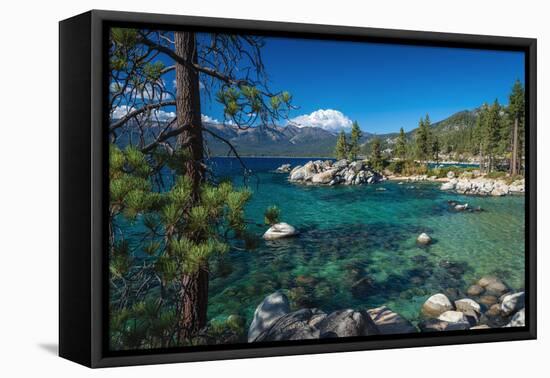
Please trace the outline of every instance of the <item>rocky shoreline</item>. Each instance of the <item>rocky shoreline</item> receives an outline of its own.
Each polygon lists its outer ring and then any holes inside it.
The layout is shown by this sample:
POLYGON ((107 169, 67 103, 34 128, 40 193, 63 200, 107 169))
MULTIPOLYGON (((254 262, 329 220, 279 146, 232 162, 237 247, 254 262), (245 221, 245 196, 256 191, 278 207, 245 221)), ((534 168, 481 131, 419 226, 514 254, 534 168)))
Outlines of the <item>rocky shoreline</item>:
POLYGON ((486 196, 502 196, 514 194, 525 194, 525 180, 523 179, 517 180, 508 185, 504 180, 492 179, 484 177, 470 178, 461 178, 452 178, 440 186, 440 190, 447 190, 454 191, 460 194, 486 196))
POLYGON ((388 180, 402 182, 432 182, 441 183, 440 189, 444 191, 453 191, 459 194, 481 196, 491 196, 520 195, 525 193, 525 179, 519 179, 510 183, 504 178, 495 179, 486 177, 476 170, 456 176, 453 171, 448 172, 447 177, 439 177, 432 175, 396 175, 390 172, 381 173, 374 170, 364 161, 350 161, 343 159, 338 161, 322 160, 310 161, 303 165, 299 165, 293 168, 288 163, 280 166, 274 172, 288 174, 289 182, 311 185, 331 186, 338 185, 356 185, 375 184, 388 180))
POLYGON ((256 308, 253 319, 249 327, 247 338, 248 342, 315 339, 409 333, 514 327, 525 326, 525 295, 524 291, 514 292, 501 280, 493 276, 487 276, 482 278, 466 290, 467 295, 451 301, 445 293, 437 293, 431 296, 425 301, 420 310, 420 320, 415 324, 386 306, 365 310, 343 309, 327 313, 317 308, 304 308, 291 312, 291 305, 286 295, 280 291, 268 295, 256 308))

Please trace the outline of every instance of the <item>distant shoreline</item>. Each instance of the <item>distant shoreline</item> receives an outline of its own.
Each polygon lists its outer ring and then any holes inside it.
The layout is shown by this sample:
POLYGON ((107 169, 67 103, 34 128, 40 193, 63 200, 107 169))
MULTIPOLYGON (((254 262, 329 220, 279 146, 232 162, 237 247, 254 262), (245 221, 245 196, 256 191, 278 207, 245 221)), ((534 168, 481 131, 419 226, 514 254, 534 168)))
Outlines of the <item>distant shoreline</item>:
MULTIPOLYGON (((326 159, 335 160, 337 159, 333 157, 306 156, 256 156, 240 155, 240 158, 271 158, 292 159, 317 159, 315 160, 323 159, 328 160, 326 159)), ((235 156, 214 156, 211 158, 228 158, 237 159, 235 156)))
MULTIPOLYGON (((240 155, 240 158, 269 158, 292 159, 308 159, 319 160, 323 159, 338 160, 334 157, 310 156, 254 156, 246 155, 244 156, 240 155)), ((475 166, 480 164, 476 162, 468 162, 446 161, 441 161, 437 162, 433 161, 429 161, 426 163, 437 165, 435 164, 458 165, 470 165, 475 166)), ((235 156, 214 156, 210 158, 226 158, 237 159, 235 156)), ((366 157, 362 158, 366 160, 366 157)))

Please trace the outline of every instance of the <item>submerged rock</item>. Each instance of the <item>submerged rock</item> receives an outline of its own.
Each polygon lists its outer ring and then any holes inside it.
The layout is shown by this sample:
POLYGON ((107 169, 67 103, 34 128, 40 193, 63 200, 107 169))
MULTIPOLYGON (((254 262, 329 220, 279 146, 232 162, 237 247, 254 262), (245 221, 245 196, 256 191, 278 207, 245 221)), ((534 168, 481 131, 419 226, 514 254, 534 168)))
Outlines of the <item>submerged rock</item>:
POLYGON ((467 290, 467 294, 470 296, 477 296, 481 295, 484 291, 484 288, 478 285, 471 285, 467 290))
POLYGON ((469 205, 467 204, 469 203, 464 203, 466 204, 459 204, 455 205, 454 209, 457 211, 462 211, 467 210, 469 205))
POLYGON ((282 222, 273 225, 264 233, 263 238, 266 240, 272 240, 289 237, 294 236, 298 234, 297 230, 292 226, 286 223, 282 222))
POLYGON ((422 307, 421 311, 424 316, 429 317, 436 318, 443 313, 454 309, 452 304, 448 298, 442 292, 437 294, 433 295, 426 300, 422 307))
POLYGON ((502 281, 498 278, 493 276, 485 276, 478 281, 478 285, 484 288, 487 295, 492 295, 498 297, 510 291, 507 285, 502 281))
POLYGON ((488 307, 489 307, 498 302, 498 298, 492 295, 482 295, 481 297, 480 295, 479 302, 481 303, 488 307))
POLYGON ((432 238, 427 234, 425 233, 421 233, 417 238, 417 243, 421 245, 428 245, 432 242, 432 238))
POLYGON ((276 292, 264 298, 264 299, 257 307, 254 313, 253 319, 248 332, 248 341, 250 342, 254 341, 260 334, 268 329, 281 317, 290 312, 290 307, 288 299, 285 295, 279 292, 276 292))
POLYGON ((367 312, 376 326, 380 334, 395 334, 414 333, 419 331, 410 322, 398 314, 392 311, 386 306, 368 310, 367 312))
POLYGON ((352 295, 357 298, 365 297, 373 293, 376 289, 376 284, 375 280, 370 277, 366 276, 361 278, 353 283, 351 287, 352 295))

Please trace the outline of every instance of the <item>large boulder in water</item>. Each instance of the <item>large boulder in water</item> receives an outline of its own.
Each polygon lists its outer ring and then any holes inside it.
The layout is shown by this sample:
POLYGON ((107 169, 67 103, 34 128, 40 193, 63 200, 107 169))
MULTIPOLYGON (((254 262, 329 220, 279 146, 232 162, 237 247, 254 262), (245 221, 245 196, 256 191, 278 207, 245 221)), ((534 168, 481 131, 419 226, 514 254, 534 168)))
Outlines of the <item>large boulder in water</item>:
POLYGON ((248 341, 251 342, 255 340, 260 334, 268 329, 281 317, 290 312, 290 307, 288 299, 285 295, 279 292, 276 292, 264 298, 264 299, 257 307, 254 313, 253 319, 248 332, 248 341))
POLYGON ((378 332, 376 326, 368 314, 350 309, 334 311, 321 321, 317 326, 320 331, 320 338, 342 337, 363 336, 377 334, 378 332))
POLYGON ((297 230, 292 226, 286 223, 283 222, 272 225, 264 234, 263 237, 266 240, 274 240, 294 236, 298 234, 297 230))
POLYGON ((375 324, 379 334, 397 334, 414 333, 419 331, 410 322, 398 314, 392 311, 386 306, 368 310, 367 312, 375 324))
POLYGON ((263 331, 253 340, 254 342, 271 341, 296 340, 318 339, 320 335, 320 330, 315 326, 326 318, 326 314, 318 309, 303 309, 286 314, 276 319, 271 326, 263 331))
POLYGON ((441 293, 433 295, 426 300, 422 307, 422 314, 427 317, 436 318, 443 313, 454 309, 452 304, 448 298, 448 297, 441 293))
POLYGON ((479 314, 481 313, 481 306, 475 301, 469 298, 465 298, 457 300, 454 303, 457 310, 458 311, 465 313, 473 312, 479 314))
POLYGON ((500 306, 501 313, 507 316, 517 311, 525 306, 525 292, 520 292, 518 293, 505 295, 502 299, 500 306))
POLYGON ((478 285, 485 289, 485 294, 494 296, 499 297, 511 290, 508 287, 503 281, 496 277, 492 276, 485 276, 478 281, 478 285))

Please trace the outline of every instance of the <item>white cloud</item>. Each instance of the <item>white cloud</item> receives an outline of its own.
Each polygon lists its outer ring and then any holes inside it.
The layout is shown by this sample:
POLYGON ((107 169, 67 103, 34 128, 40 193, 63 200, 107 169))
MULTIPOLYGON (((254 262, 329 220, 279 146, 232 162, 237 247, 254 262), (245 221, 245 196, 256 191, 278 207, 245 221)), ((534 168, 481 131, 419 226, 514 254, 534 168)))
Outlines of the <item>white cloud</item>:
MULTIPOLYGON (((161 121, 165 121, 170 120, 176 117, 176 113, 173 111, 167 111, 160 109, 156 109, 151 111, 151 119, 157 119, 161 121)), ((120 105, 115 107, 112 113, 112 119, 118 119, 122 118, 135 109, 135 108, 130 106, 124 105, 120 105)))
POLYGON ((216 119, 204 114, 202 114, 201 117, 202 122, 207 123, 218 124, 222 123, 217 119, 216 119))
POLYGON ((112 119, 118 119, 122 118, 128 114, 130 112, 134 110, 134 108, 126 105, 120 105, 116 107, 115 107, 112 113, 112 119))
POLYGON ((349 131, 352 125, 352 120, 338 110, 328 109, 320 109, 308 114, 298 116, 290 120, 290 123, 294 124, 299 127, 316 127, 335 132, 342 130, 349 131))
POLYGON ((176 117, 176 113, 172 111, 156 110, 154 110, 152 115, 162 121, 165 121, 170 120, 176 117))
POLYGON ((232 126, 236 124, 231 120, 220 121, 217 119, 204 114, 201 114, 201 120, 203 123, 207 123, 221 125, 230 125, 232 126))

